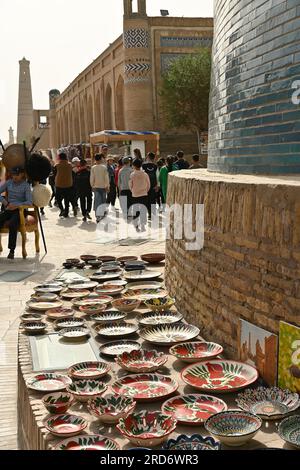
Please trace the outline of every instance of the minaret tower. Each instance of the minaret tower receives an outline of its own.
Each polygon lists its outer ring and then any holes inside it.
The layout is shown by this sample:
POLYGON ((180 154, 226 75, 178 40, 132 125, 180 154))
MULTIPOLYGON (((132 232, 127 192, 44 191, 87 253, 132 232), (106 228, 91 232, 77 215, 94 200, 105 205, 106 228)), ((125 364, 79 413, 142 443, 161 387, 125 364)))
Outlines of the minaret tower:
POLYGON ((14 135, 14 131, 12 127, 10 127, 8 131, 9 133, 9 139, 8 144, 9 146, 14 144, 15 142, 14 135))
POLYGON ((127 130, 153 130, 153 104, 152 69, 151 38, 149 24, 146 9, 146 0, 138 0, 138 11, 133 11, 132 0, 124 0, 124 33, 123 38, 125 61, 125 117, 127 130))
POLYGON ((30 67, 30 62, 24 58, 19 62, 20 66, 19 75, 19 89, 18 112, 17 141, 18 143, 22 143, 25 139, 29 143, 33 135, 34 125, 33 107, 32 92, 31 84, 30 67))

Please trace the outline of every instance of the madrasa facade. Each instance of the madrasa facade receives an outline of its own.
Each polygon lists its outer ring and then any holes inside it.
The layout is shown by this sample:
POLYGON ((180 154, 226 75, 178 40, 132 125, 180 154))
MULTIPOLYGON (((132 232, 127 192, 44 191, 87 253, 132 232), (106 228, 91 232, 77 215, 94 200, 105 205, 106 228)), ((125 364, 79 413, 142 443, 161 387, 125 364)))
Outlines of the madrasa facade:
POLYGON ((57 90, 50 90, 49 133, 49 148, 55 149, 69 145, 74 145, 84 142, 89 142, 90 135, 105 130, 156 131, 161 134, 161 155, 172 153, 180 148, 188 154, 197 153, 198 148, 196 136, 184 129, 169 129, 162 114, 160 91, 163 73, 167 70, 171 62, 182 55, 194 53, 200 47, 212 47, 213 39, 213 18, 191 18, 164 16, 158 17, 147 16, 146 0, 138 0, 134 9, 132 0, 124 0, 124 14, 123 33, 92 63, 76 77, 66 90, 61 93, 57 90))

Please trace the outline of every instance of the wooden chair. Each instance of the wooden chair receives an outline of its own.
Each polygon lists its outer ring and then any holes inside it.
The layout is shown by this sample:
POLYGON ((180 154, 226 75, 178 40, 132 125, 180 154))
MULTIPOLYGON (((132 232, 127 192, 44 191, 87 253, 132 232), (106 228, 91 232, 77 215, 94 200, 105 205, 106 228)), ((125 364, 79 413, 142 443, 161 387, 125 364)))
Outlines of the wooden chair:
MULTIPOLYGON (((34 206, 23 206, 19 208, 20 218, 20 223, 18 231, 21 235, 22 239, 22 255, 25 260, 27 256, 26 246, 27 236, 26 234, 33 232, 35 233, 35 243, 36 253, 40 253, 39 240, 38 213, 38 208, 34 206), (27 214, 24 213, 26 209, 27 214)), ((6 223, 3 228, 0 228, 0 254, 3 250, 1 240, 1 233, 9 233, 8 223, 6 223)))

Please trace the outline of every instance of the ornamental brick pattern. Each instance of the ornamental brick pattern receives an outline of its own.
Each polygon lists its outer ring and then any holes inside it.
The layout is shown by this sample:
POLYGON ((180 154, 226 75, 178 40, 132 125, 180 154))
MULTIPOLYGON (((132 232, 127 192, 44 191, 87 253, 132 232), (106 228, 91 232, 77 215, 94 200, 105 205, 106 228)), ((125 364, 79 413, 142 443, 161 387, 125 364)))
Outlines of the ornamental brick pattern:
POLYGON ((176 297, 178 310, 192 323, 200 327, 201 333, 206 339, 220 342, 229 356, 235 357, 238 349, 237 340, 239 318, 242 318, 272 332, 278 334, 280 320, 299 324, 300 304, 300 181, 252 176, 211 174, 205 170, 175 172, 169 179, 168 204, 205 204, 205 237, 204 248, 200 251, 185 251, 185 240, 169 240, 167 244, 166 267, 166 284, 171 294, 176 297))

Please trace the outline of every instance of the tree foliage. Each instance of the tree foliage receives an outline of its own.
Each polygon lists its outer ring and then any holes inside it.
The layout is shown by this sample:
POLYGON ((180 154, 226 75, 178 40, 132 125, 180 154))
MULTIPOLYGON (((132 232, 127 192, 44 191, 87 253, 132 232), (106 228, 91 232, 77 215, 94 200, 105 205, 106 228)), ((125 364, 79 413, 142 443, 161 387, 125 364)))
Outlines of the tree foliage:
POLYGON ((182 127, 191 130, 196 131, 199 137, 200 133, 208 129, 209 98, 211 74, 211 48, 202 48, 194 54, 188 54, 180 57, 172 62, 168 70, 163 77, 161 92, 163 111, 170 126, 178 128, 182 127))

